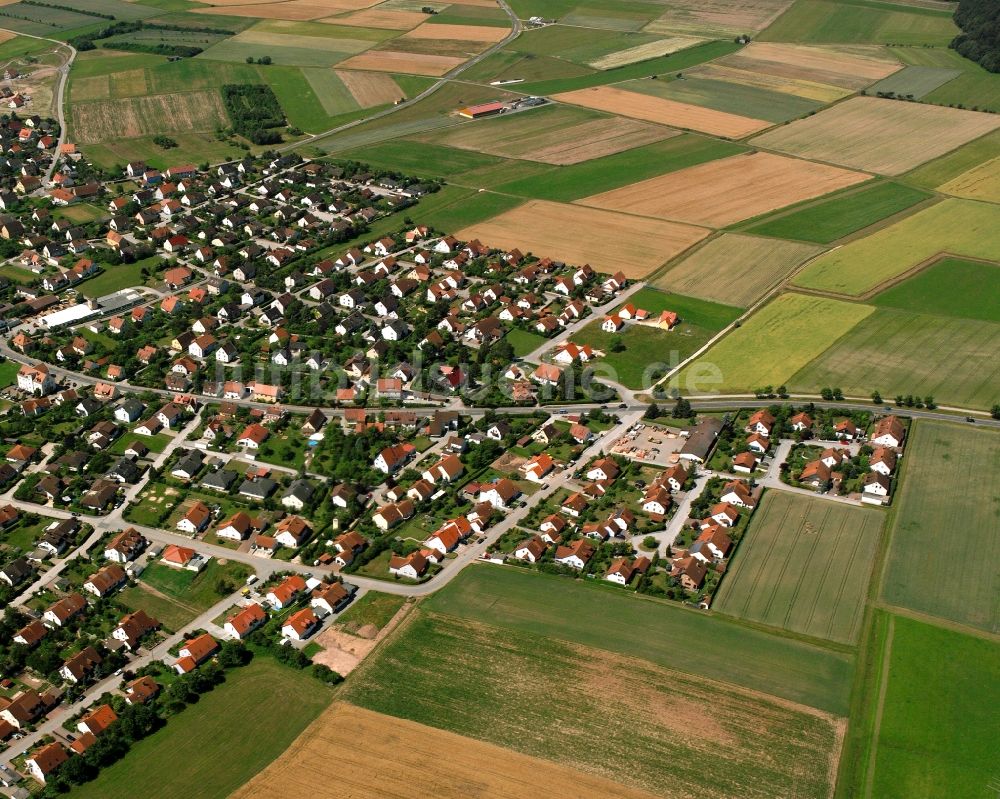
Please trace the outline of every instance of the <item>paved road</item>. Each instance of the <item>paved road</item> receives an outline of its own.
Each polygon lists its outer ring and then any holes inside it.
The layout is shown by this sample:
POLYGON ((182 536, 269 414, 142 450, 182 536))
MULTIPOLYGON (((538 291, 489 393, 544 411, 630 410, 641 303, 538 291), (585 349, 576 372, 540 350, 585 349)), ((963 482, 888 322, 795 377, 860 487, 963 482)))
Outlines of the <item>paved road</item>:
POLYGON ((68 60, 58 68, 58 75, 53 96, 57 121, 60 126, 60 133, 53 156, 53 160, 46 173, 44 183, 46 184, 50 181, 58 162, 61 145, 65 144, 67 133, 67 128, 64 111, 65 90, 72 64, 77 54, 77 50, 71 45, 63 41, 28 34, 18 31, 0 28, 2 30, 18 35, 50 42, 60 47, 66 47, 70 52, 68 60))

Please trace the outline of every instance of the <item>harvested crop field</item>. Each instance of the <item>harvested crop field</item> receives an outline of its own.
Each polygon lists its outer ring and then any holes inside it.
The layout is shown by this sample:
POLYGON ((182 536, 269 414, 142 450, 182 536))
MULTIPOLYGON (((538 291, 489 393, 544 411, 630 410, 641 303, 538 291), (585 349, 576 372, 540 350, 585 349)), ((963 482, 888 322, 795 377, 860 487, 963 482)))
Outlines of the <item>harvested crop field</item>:
POLYGON ((699 38, 682 36, 677 36, 643 44, 606 55, 593 61, 589 62, 589 66, 599 69, 610 69, 645 60, 670 54, 705 41, 699 38))
POLYGON ((884 516, 879 511, 854 507, 774 489, 767 492, 746 533, 721 584, 712 607, 719 612, 806 635, 852 645, 858 638, 874 556, 877 550, 884 516))
POLYGON ((72 131, 77 141, 83 144, 162 133, 193 131, 212 131, 229 124, 219 93, 215 91, 199 91, 175 94, 155 95, 137 98, 76 103, 72 105, 72 131))
POLYGON ((653 178, 622 188, 585 198, 577 202, 585 205, 664 219, 670 219, 715 227, 722 227, 868 180, 868 175, 834 167, 762 152, 722 159, 653 178))
POLYGON ((737 234, 726 233, 698 248, 656 280, 654 285, 665 290, 740 307, 747 307, 760 298, 769 289, 784 279, 804 262, 822 251, 822 247, 737 234))
POLYGON ((669 10, 646 26, 645 32, 673 34, 678 32, 725 37, 755 32, 764 29, 777 19, 791 3, 791 0, 745 0, 735 3, 730 0, 682 0, 670 4, 669 10))
POLYGON ((489 154, 561 165, 573 164, 609 155, 676 136, 677 132, 664 127, 635 120, 601 116, 570 107, 551 107, 509 116, 502 116, 456 127, 424 138, 451 146, 489 154))
POLYGON ((343 70, 337 70, 336 74, 361 108, 368 108, 391 103, 403 97, 403 92, 390 76, 383 73, 373 73, 343 70))
POLYGON ((890 175, 900 174, 1000 127, 1000 116, 942 107, 867 97, 855 97, 812 116, 757 137, 753 143, 796 155, 890 175))
POLYGON ((949 199, 916 213, 865 237, 851 242, 819 258, 795 277, 794 284, 807 288, 853 295, 861 295, 931 260, 942 253, 975 258, 990 259, 996 258, 1000 241, 1000 207, 987 203, 958 199, 949 199))
POLYGON ((939 187, 939 191, 956 196, 1000 203, 1000 156, 980 165, 945 183, 939 187))
POLYGON ((457 57, 390 51, 382 51, 361 53, 341 62, 339 66, 343 69, 411 74, 431 76, 441 76, 463 63, 466 59, 457 57))
POLYGON ((728 138, 739 139, 770 127, 772 123, 762 120, 737 115, 608 86, 598 86, 554 95, 552 99, 598 110, 605 111, 623 116, 707 133, 728 138))
POLYGON ((335 783, 338 796, 348 799, 382 796, 415 799, 508 799, 532 799, 541 791, 553 799, 599 798, 614 796, 623 799, 653 799, 652 795, 562 766, 439 729, 339 702, 330 706, 282 756, 235 793, 229 799, 270 799, 276 795, 288 799, 314 799, 335 783), (463 753, 444 769, 427 770, 427 764, 436 761, 444 751, 463 753))
POLYGON ((715 391, 745 391, 767 385, 777 386, 790 383, 793 375, 820 355, 874 311, 873 307, 820 297, 788 293, 767 304, 680 373, 676 381, 685 395, 715 391), (768 353, 766 360, 749 357, 747 353, 768 353))
POLYGON ((246 3, 242 0, 216 0, 211 7, 190 9, 194 13, 224 15, 266 19, 281 19, 297 21, 311 20, 327 17, 334 13, 364 9, 377 4, 378 0, 285 0, 281 2, 246 3))
POLYGON ((444 24, 426 24, 426 23, 401 36, 402 40, 411 39, 424 39, 487 43, 494 43, 503 40, 509 32, 507 28, 495 26, 462 25, 444 24))
POLYGON ((666 221, 657 221, 579 206, 541 201, 530 201, 499 216, 456 233, 461 240, 479 239, 489 246, 507 249, 517 247, 524 251, 574 264, 590 263, 597 271, 614 272, 621 270, 631 280, 644 276, 708 235, 707 229, 666 221))
POLYGON ((380 8, 370 8, 342 16, 332 17, 319 20, 320 22, 338 25, 393 30, 409 30, 426 21, 427 16, 419 11, 405 11, 380 8))
POLYGON ((462 618, 418 611, 355 675, 345 689, 347 702, 506 747, 663 797, 812 797, 829 795, 842 724, 829 715, 729 685, 667 669, 653 663, 513 629, 496 627, 462 618), (476 690, 442 690, 442 686, 471 686, 476 690), (633 761, 642 767, 623 767, 633 761))
POLYGON ((832 48, 780 43, 754 42, 742 50, 719 61, 720 65, 733 67, 757 73, 830 85, 857 91, 902 69, 902 65, 892 58, 881 48, 844 46, 832 48))
POLYGON ((859 323, 800 371, 785 381, 793 389, 814 391, 824 386, 838 386, 848 395, 867 396, 876 389, 887 397, 903 394, 934 397, 936 402, 959 407, 986 409, 996 402, 1000 376, 1000 362, 995 355, 1000 349, 1000 324, 978 320, 954 318, 880 307, 876 312, 859 323))
POLYGON ((728 82, 788 94, 826 104, 834 102, 850 94, 850 90, 819 82, 774 75, 712 63, 691 69, 686 75, 697 77, 728 82))
POLYGON ((996 488, 1000 473, 1000 433, 936 421, 918 421, 913 427, 907 447, 907 460, 913 468, 907 468, 897 500, 898 511, 894 521, 882 596, 889 603, 997 633, 1000 629, 1000 615, 996 601, 1000 585, 1000 575, 996 567, 996 488), (930 463, 939 468, 919 468, 930 463), (952 590, 957 581, 963 590, 952 590))

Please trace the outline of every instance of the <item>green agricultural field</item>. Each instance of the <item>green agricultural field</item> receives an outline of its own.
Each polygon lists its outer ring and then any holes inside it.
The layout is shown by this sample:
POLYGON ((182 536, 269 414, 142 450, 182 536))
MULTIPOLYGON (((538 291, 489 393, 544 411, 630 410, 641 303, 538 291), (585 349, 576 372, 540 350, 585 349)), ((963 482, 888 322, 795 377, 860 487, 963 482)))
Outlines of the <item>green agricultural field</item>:
POLYGON ((182 794, 193 799, 223 799, 281 754, 330 702, 333 691, 303 672, 283 666, 268 657, 259 656, 250 664, 228 672, 225 682, 171 719, 160 731, 134 745, 125 758, 101 771, 98 779, 72 790, 81 799, 103 799, 126 796, 130 799, 149 799, 182 794))
POLYGON ((779 238, 828 244, 903 211, 929 198, 930 194, 898 183, 882 182, 787 213, 781 214, 747 228, 747 232, 779 238))
POLYGON ((875 306, 896 308, 913 312, 1000 323, 1000 266, 954 258, 945 258, 918 274, 876 295, 871 301, 875 306))
POLYGON ((462 75, 463 80, 485 83, 496 80, 520 80, 532 82, 573 78, 596 74, 596 70, 551 56, 544 56, 501 50, 489 56, 466 70, 462 75))
POLYGON ((672 76, 666 76, 653 80, 637 80, 624 83, 619 88, 733 114, 779 123, 803 116, 822 107, 823 103, 790 94, 731 82, 693 77, 676 78, 672 76))
POLYGON ((708 391, 749 391, 762 386, 786 384, 797 371, 808 364, 875 310, 871 307, 820 297, 789 293, 782 295, 766 305, 681 372, 670 382, 686 394, 699 394, 708 391), (748 357, 749 353, 756 353, 759 357, 748 357))
POLYGON ((740 45, 730 41, 712 41, 671 54, 625 66, 582 76, 520 84, 517 87, 518 91, 538 95, 547 95, 595 86, 612 84, 634 79, 684 70, 732 53, 740 49, 740 45))
POLYGON ((576 63, 586 65, 606 55, 653 42, 661 38, 655 35, 636 32, 621 32, 582 27, 553 25, 524 32, 521 36, 506 46, 505 50, 538 56, 546 56, 557 54, 560 58, 576 63))
POLYGON ((1000 130, 988 134, 918 168, 905 176, 905 182, 928 189, 934 189, 996 157, 996 153, 1000 150, 1000 130))
POLYGON ((821 252, 823 248, 813 245, 732 233, 727 233, 710 240, 687 255, 657 278, 652 284, 661 289, 742 308, 750 306, 807 260, 821 252))
POLYGON ((386 644, 352 676, 344 698, 363 707, 427 724, 597 774, 615 774, 615 780, 662 795, 675 792, 681 795, 745 796, 754 790, 771 796, 810 797, 827 794, 831 756, 838 747, 832 718, 707 680, 705 675, 686 675, 648 662, 512 628, 504 628, 418 610, 386 644), (607 716, 622 712, 629 723, 609 725, 607 716), (630 757, 644 764, 642 769, 621 769, 630 757))
POLYGON ((1000 361, 995 357, 1000 344, 1000 325, 981 321, 934 316, 881 307, 862 321, 806 366, 785 382, 793 389, 815 391, 824 386, 840 386, 846 395, 867 396, 876 389, 888 397, 903 394, 931 395, 938 403, 973 408, 989 409, 1000 397, 1000 361))
POLYGON ((50 51, 52 47, 51 43, 38 39, 25 36, 16 36, 0 44, 0 60, 7 60, 22 57, 28 55, 34 55, 44 51, 50 51))
POLYGON ((862 620, 866 594, 884 517, 880 511, 855 508, 825 500, 776 490, 768 491, 738 547, 712 606, 719 612, 802 634, 848 644, 856 642, 862 620))
POLYGON ((976 63, 964 58, 954 51, 946 48, 899 48, 893 51, 904 64, 960 71, 959 75, 936 88, 923 97, 925 101, 942 105, 960 104, 967 108, 975 108, 981 110, 1000 111, 1000 75, 988 72, 976 63))
POLYGON ((355 103, 345 111, 336 109, 344 107, 338 100, 329 104, 322 102, 324 83, 330 83, 325 79, 317 87, 313 78, 305 73, 314 74, 318 72, 337 80, 334 70, 319 68, 305 69, 289 66, 272 65, 260 68, 261 78, 272 88, 290 125, 311 133, 323 131, 366 114, 355 103), (338 115, 330 115, 327 105, 334 109, 338 115))
POLYGON ((951 19, 951 12, 863 0, 846 0, 840 3, 829 0, 796 0, 795 4, 757 38, 763 41, 792 42, 815 44, 884 44, 945 46, 960 32, 951 19))
POLYGON ((655 318, 662 310, 673 310, 679 314, 681 321, 673 330, 667 331, 649 326, 629 324, 622 333, 610 334, 600 329, 602 319, 596 319, 571 337, 574 342, 581 345, 588 344, 606 354, 601 363, 615 370, 609 377, 629 388, 649 388, 655 379, 702 347, 717 333, 740 316, 740 309, 703 300, 664 292, 651 288, 644 288, 628 300, 637 307, 649 311, 650 317, 655 318), (626 348, 620 352, 613 352, 611 346, 617 338, 626 348))
POLYGON ((509 163, 503 158, 437 144, 408 140, 394 140, 340 153, 338 157, 355 159, 374 166, 395 170, 417 176, 448 178, 459 177, 466 172, 509 163))
POLYGON ((942 253, 975 258, 995 258, 1000 247, 1000 206, 968 200, 950 199, 923 210, 869 236, 852 242, 818 259, 794 279, 795 284, 803 287, 858 296, 865 293, 942 253))
MULTIPOLYGON (((522 204, 523 199, 489 192, 476 192, 471 189, 462 189, 458 192, 458 187, 447 187, 457 189, 454 193, 441 197, 439 203, 430 203, 423 197, 413 213, 414 218, 439 230, 446 231, 456 231, 481 222, 506 212, 522 204)), ((443 194, 446 189, 437 194, 443 194)))
POLYGON ((451 583, 424 602, 426 609, 486 624, 606 650, 711 679, 747 687, 840 715, 845 714, 853 659, 849 656, 766 633, 668 603, 609 591, 559 577, 477 565, 465 569, 451 583))
POLYGON ((1000 737, 1000 716, 995 712, 1000 703, 1000 646, 996 642, 894 616, 888 654, 888 678, 877 735, 868 754, 870 774, 870 796, 888 799, 930 799, 941 796, 943 790, 950 796, 986 796, 997 779, 996 742, 1000 737))
POLYGON ((618 188, 659 175, 744 152, 746 148, 741 145, 691 134, 684 134, 666 140, 627 151, 568 166, 563 166, 539 175, 500 183, 497 187, 498 191, 539 199, 567 202, 618 188))
POLYGON ((357 110, 360 106, 334 70, 323 68, 308 68, 300 70, 313 91, 314 101, 318 100, 327 116, 333 116, 357 110))
POLYGON ((996 487, 1000 468, 1000 433, 953 424, 921 421, 914 425, 907 448, 901 489, 896 498, 897 511, 891 529, 890 548, 882 590, 885 602, 997 633, 1000 629, 1000 611, 996 602, 1000 586, 995 549, 997 509, 996 487))
POLYGON ((876 83, 869 89, 869 93, 878 94, 894 94, 901 97, 921 98, 963 73, 959 70, 925 66, 908 66, 898 72, 876 83))

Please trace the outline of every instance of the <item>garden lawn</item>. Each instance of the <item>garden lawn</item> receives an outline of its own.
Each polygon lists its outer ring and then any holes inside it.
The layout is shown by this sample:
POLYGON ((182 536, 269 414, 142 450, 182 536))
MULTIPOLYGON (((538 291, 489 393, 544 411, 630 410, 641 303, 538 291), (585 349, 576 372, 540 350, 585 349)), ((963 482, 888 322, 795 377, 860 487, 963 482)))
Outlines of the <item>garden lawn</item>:
POLYGON ((215 590, 218 579, 226 578, 230 584, 239 584, 235 587, 241 587, 247 576, 252 573, 252 569, 244 564, 230 561, 221 566, 218 558, 213 558, 202 571, 196 574, 188 570, 176 569, 160 563, 153 563, 142 573, 140 580, 160 592, 200 611, 206 610, 220 600, 224 595, 215 590))
POLYGON ((516 357, 523 357, 545 343, 547 339, 543 336, 529 331, 518 328, 513 328, 507 334, 505 338, 512 347, 516 357))
POLYGON ((865 293, 942 253, 975 258, 995 258, 1000 250, 1000 206, 968 200, 949 199, 914 214, 864 238, 853 241, 819 258, 796 276, 794 283, 802 287, 857 296, 865 293))
POLYGON ((920 190, 896 183, 884 182, 794 211, 748 227, 746 232, 767 236, 825 244, 833 242, 928 199, 931 195, 920 190))
POLYGON ((928 314, 1000 323, 1000 265, 969 261, 956 258, 945 258, 914 276, 881 292, 871 300, 872 304, 882 307, 890 307, 928 314))
POLYGON ((834 344, 786 381, 792 390, 815 391, 825 386, 840 387, 846 395, 867 396, 875 389, 887 397, 910 394, 933 397, 937 403, 969 408, 989 409, 1000 397, 1000 361, 995 357, 1000 345, 1000 324, 916 313, 890 308, 879 308, 840 338, 834 344))
MULTIPOLYGON (((373 591, 369 591, 355 601, 337 618, 337 622, 350 629, 355 631, 367 625, 372 625, 381 630, 393 617, 405 603, 405 597, 373 591)), ((349 575, 345 579, 350 582, 349 575)))
POLYGON ((184 795, 190 799, 223 799, 283 752, 329 703, 333 692, 306 673, 286 667, 267 657, 258 657, 248 665, 227 672, 227 681, 169 720, 163 729, 134 745, 126 757, 102 771, 97 780, 73 789, 74 795, 84 799, 107 799, 112 796, 145 799, 184 795))
POLYGON ((156 619, 169 630, 177 631, 183 628, 197 617, 200 611, 180 600, 154 593, 147 588, 140 582, 138 585, 127 588, 118 594, 115 598, 131 610, 143 610, 156 619))
POLYGON ((882 590, 885 602, 996 633, 1000 631, 1000 611, 997 604, 1000 582, 997 534, 998 503, 996 487, 1000 481, 1000 432, 944 422, 919 421, 914 424, 906 448, 903 477, 895 499, 896 509, 891 530, 890 547, 882 590))
POLYGON ((677 387, 685 394, 696 394, 708 391, 748 391, 768 385, 776 386, 788 383, 791 377, 874 311, 873 307, 819 297, 788 293, 767 304, 683 370, 675 379, 677 387))
POLYGON ((876 742, 870 795, 882 799, 930 799, 944 795, 972 797, 986 794, 996 782, 996 743, 1000 738, 1000 718, 995 709, 1000 706, 1000 644, 895 616, 889 654, 888 682, 876 742))
POLYGON ((5 388, 15 383, 20 366, 19 362, 5 360, 0 363, 0 388, 5 388))
POLYGON ((755 630, 702 613, 693 612, 664 601, 649 600, 622 592, 608 592, 561 577, 473 564, 425 602, 426 609, 554 639, 560 639, 644 659, 671 668, 751 688, 840 715, 845 714, 853 659, 849 656, 755 630))
MULTIPOLYGON (((130 264, 108 265, 103 265, 104 272, 83 282, 78 289, 85 297, 94 298, 110 294, 125 288, 143 285, 145 281, 140 273, 144 262, 135 262, 130 264)), ((156 257, 156 261, 163 260, 156 257)))

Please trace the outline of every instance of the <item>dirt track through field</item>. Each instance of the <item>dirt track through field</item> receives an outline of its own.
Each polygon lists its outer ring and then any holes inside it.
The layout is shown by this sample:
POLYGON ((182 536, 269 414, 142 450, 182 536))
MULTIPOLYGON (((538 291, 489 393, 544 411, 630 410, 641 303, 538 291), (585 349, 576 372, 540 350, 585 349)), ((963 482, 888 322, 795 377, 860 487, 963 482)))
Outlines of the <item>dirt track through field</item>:
POLYGON ((862 173, 761 152, 726 158, 671 173, 579 200, 580 204, 622 212, 716 227, 721 227, 868 180, 870 176, 862 173))
POLYGON ((602 210, 542 201, 531 201, 492 219, 457 232, 456 236, 462 240, 479 239, 489 246, 507 249, 516 247, 541 257, 550 257, 573 264, 590 263, 597 271, 610 272, 622 271, 630 279, 642 277, 705 237, 709 231, 701 227, 620 214, 602 210))
POLYGON ((534 799, 540 795, 552 799, 654 799, 652 794, 618 785, 611 781, 448 732, 337 702, 321 715, 280 758, 232 795, 229 799, 313 799, 333 795, 341 799, 534 799))
POLYGON ((707 108, 607 86, 600 86, 553 95, 555 100, 642 120, 698 131, 729 138, 738 139, 771 127, 773 123, 707 108))

